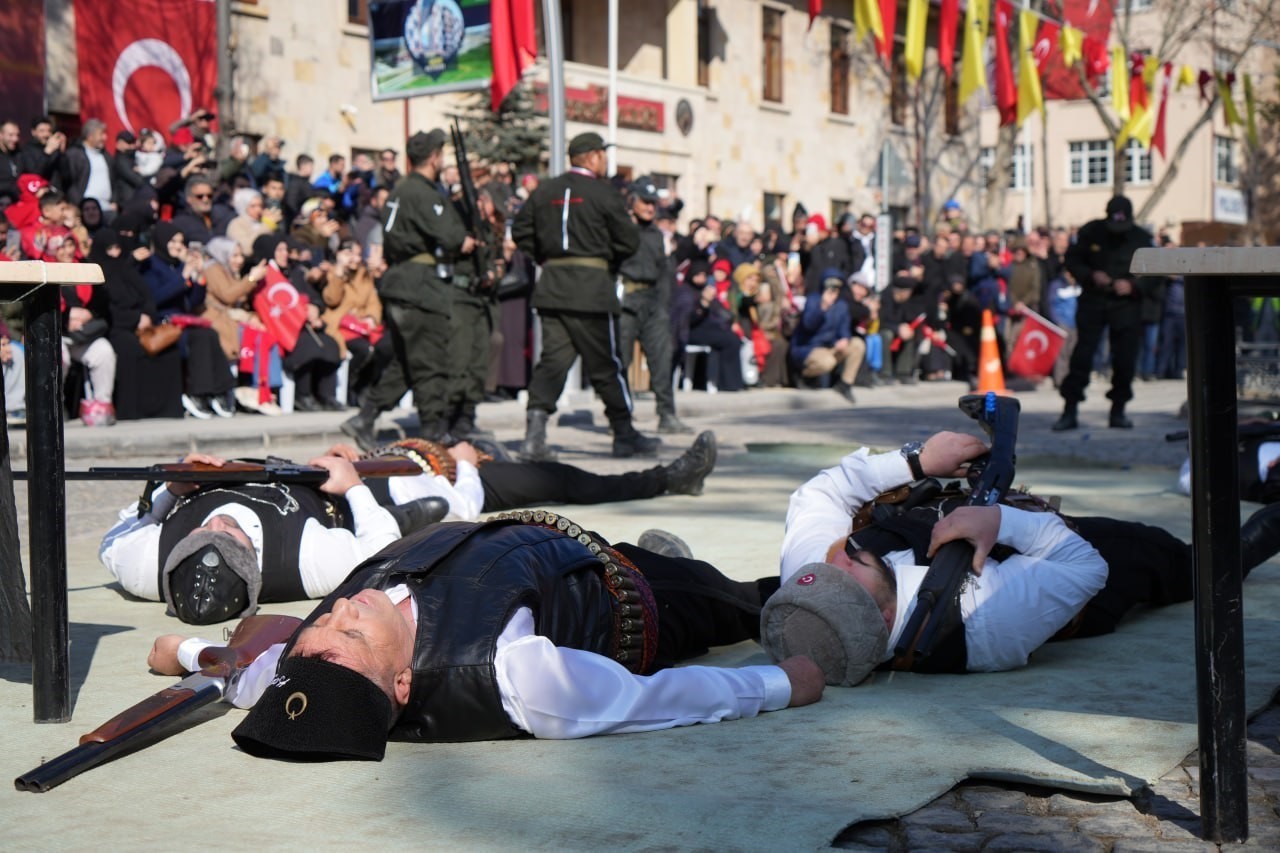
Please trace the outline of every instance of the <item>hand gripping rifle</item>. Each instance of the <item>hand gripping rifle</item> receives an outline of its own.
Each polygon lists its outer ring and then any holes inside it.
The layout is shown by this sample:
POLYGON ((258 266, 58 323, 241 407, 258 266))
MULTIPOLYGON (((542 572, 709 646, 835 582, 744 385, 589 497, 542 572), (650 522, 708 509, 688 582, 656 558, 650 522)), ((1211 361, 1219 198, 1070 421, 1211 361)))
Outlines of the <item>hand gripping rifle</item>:
MULTIPOLYGON (((916 661, 928 657, 934 650, 936 644, 955 625, 950 617, 957 612, 951 605, 956 601, 971 570, 975 549, 968 541, 952 541, 939 548, 926 573, 918 592, 915 607, 894 650, 893 668, 910 670, 916 661)), ((983 395, 966 395, 959 400, 960 410, 978 422, 991 440, 991 450, 970 463, 968 478, 971 490, 963 506, 993 506, 1010 490, 1015 473, 1015 451, 1020 404, 1015 398, 997 396, 993 391, 983 395)))
POLYGON ((175 731, 179 723, 197 710, 221 699, 250 663, 273 645, 287 641, 303 621, 291 616, 254 615, 242 619, 225 647, 208 647, 200 652, 198 659, 201 670, 127 709, 80 739, 79 745, 15 779, 15 786, 18 791, 44 792, 89 769, 152 744, 175 731))
POLYGON ((460 177, 462 191, 461 212, 468 230, 475 239, 475 247, 470 257, 470 262, 473 267, 471 289, 473 293, 492 294, 499 277, 494 264, 495 256, 492 244, 493 228, 480 211, 477 191, 470 168, 464 135, 461 130, 459 120, 455 117, 450 131, 460 177))

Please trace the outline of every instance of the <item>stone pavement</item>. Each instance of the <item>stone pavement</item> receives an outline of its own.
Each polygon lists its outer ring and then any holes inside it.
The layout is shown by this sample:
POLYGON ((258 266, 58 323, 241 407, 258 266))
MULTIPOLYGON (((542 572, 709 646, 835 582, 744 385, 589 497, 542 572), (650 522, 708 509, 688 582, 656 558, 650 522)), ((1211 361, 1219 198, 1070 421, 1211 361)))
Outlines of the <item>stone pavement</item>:
MULTIPOLYGON (((1199 841, 1198 763, 1194 754, 1151 789, 1130 801, 986 782, 962 784, 930 804, 899 819, 849 827, 834 842, 838 848, 876 850, 1204 850, 1218 847, 1199 841)), ((723 453, 719 479, 740 479, 750 489, 752 470, 761 459, 790 458, 797 473, 826 463, 839 448, 867 444, 884 450, 944 428, 965 430, 973 425, 954 408, 963 387, 952 382, 858 390, 858 403, 851 408, 832 392, 769 390, 732 394, 680 393, 680 414, 697 429, 716 429, 723 453), (815 463, 807 469, 802 462, 811 451, 815 463)), ((1186 393, 1180 382, 1138 384, 1130 412, 1137 426, 1133 431, 1105 429, 1107 405, 1095 384, 1093 398, 1082 407, 1082 429, 1059 435, 1048 430, 1061 405, 1050 388, 1018 395, 1023 405, 1019 446, 1020 463, 1042 468, 1095 470, 1099 484, 1125 497, 1123 470, 1134 466, 1167 470, 1171 486, 1186 446, 1164 441, 1164 434, 1186 427, 1177 415, 1186 393)), ((249 455, 273 452, 303 460, 341 437, 336 427, 346 415, 318 413, 271 418, 247 415, 228 420, 140 422, 93 430, 69 423, 66 433, 68 467, 78 468, 97 463, 126 464, 172 458, 190 450, 249 455)), ((1273 704, 1250 724, 1250 840, 1244 847, 1280 848, 1280 708, 1273 704)), ((599 405, 582 395, 551 429, 551 441, 561 446, 564 459, 603 471, 632 470, 636 462, 608 458, 608 438, 599 405)), ((91 561, 97 537, 138 485, 68 484, 69 523, 73 560, 91 561)), ((523 432, 523 408, 515 402, 483 405, 479 421, 513 448, 523 432)), ((381 422, 386 438, 413 427, 413 415, 395 412, 381 422)), ((697 512, 733 512, 733 489, 713 504, 700 498, 697 512)), ((652 430, 655 420, 650 399, 637 402, 638 426, 652 430)), ((686 443, 685 437, 667 438, 661 459, 672 459, 686 443)), ((90 847, 98 840, 90 831, 59 846, 90 847)), ((99 722, 77 713, 74 736, 99 722)), ((22 438, 14 431, 16 467, 22 467, 22 438)), ((643 513, 632 512, 634 525, 644 524, 643 513)), ((126 835, 110 837, 116 842, 143 837, 126 835)), ((25 495, 18 495, 19 510, 25 514, 25 495)), ((77 685, 78 704, 89 704, 77 685)))

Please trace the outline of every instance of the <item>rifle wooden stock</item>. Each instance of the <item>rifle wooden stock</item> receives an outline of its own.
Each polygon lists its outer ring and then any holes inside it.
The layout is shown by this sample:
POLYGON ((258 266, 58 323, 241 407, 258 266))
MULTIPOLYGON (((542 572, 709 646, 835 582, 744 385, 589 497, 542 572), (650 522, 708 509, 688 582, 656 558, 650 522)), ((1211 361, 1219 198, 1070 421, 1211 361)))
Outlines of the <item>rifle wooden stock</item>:
MULTIPOLYGON (((200 463, 175 463, 133 468, 121 467, 92 467, 85 471, 66 471, 65 479, 77 481, 141 481, 219 483, 280 483, 319 486, 328 479, 329 472, 321 467, 289 464, 264 464, 229 461, 220 467, 200 463)), ((353 462, 355 469, 362 478, 379 478, 423 474, 423 469, 407 457, 393 456, 382 456, 353 462)), ((27 480, 27 471, 13 471, 15 480, 27 480)))
POLYGON ((226 687, 245 667, 274 644, 284 642, 296 631, 302 620, 288 616, 256 615, 241 620, 225 648, 205 648, 198 657, 202 670, 132 706, 81 738, 79 745, 15 779, 15 788, 22 791, 44 792, 85 771, 120 756, 148 746, 164 737, 195 711, 222 698, 226 687))

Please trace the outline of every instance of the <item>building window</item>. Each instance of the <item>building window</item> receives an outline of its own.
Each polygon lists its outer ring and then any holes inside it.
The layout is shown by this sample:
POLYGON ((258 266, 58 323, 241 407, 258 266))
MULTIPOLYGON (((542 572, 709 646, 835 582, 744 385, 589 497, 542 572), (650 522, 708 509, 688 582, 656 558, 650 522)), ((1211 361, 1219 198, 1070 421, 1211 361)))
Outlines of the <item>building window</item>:
MULTIPOLYGON (((1014 146, 1009 176, 1006 186, 1010 189, 1021 190, 1034 186, 1034 148, 1023 144, 1018 144, 1014 146)), ((995 147, 985 146, 980 149, 979 163, 980 167, 981 182, 984 187, 989 184, 991 171, 995 164, 995 147)))
POLYGON ((1152 158, 1150 150, 1144 147, 1135 139, 1131 139, 1127 142, 1124 159, 1126 183, 1135 184, 1150 184, 1153 176, 1152 165, 1152 158))
POLYGON ((1068 185, 1074 187, 1112 185, 1113 148, 1110 140, 1091 140, 1087 141, 1069 143, 1069 170, 1068 185))
POLYGON ((1149 11, 1153 6, 1153 0, 1117 0, 1115 7, 1118 12, 1122 12, 1126 11, 1130 13, 1149 11))
POLYGON ((1236 153, 1236 141, 1231 137, 1215 136, 1214 140, 1215 156, 1215 178, 1217 182, 1228 184, 1238 184, 1239 180, 1236 153))
POLYGON ((959 75, 953 75, 951 80, 946 84, 945 99, 945 133, 950 136, 958 136, 962 133, 961 122, 962 113, 960 108, 959 93, 959 75))
POLYGON ((713 9, 707 5, 706 0, 699 3, 697 18, 697 85, 704 87, 710 86, 710 67, 712 55, 711 44, 712 25, 714 13, 713 9))
POLYGON ((846 199, 832 199, 830 205, 830 217, 828 221, 832 232, 836 230, 838 222, 842 216, 851 212, 851 201, 846 199))
POLYGON ((902 53, 897 53, 894 58, 891 75, 890 106, 890 116, 892 124, 900 127, 906 125, 909 99, 909 92, 904 59, 902 53))
POLYGON ((781 228, 784 219, 785 199, 785 194, 781 193, 765 192, 763 196, 764 223, 766 228, 781 228))
POLYGON ((766 7, 762 9, 763 15, 762 37, 763 57, 762 71, 763 85, 762 97, 766 101, 781 103, 783 98, 783 11, 766 7))
POLYGON ((369 22, 368 17, 368 0, 348 0, 347 4, 348 12, 348 23, 357 25, 367 26, 369 22))
POLYGON ((850 31, 848 27, 833 23, 830 27, 830 101, 832 114, 849 115, 850 31))

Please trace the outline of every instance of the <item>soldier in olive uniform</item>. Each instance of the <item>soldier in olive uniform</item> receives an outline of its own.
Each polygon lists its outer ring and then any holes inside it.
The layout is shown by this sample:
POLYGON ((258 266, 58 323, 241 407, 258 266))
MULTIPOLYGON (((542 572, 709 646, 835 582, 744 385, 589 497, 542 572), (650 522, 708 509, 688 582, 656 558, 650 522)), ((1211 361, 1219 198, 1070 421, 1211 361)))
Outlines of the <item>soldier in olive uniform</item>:
POLYGON ((546 426, 576 355, 582 358, 585 370, 604 405, 613 434, 613 456, 655 455, 659 440, 641 435, 632 424, 631 401, 618 344, 617 318, 620 308, 615 279, 618 263, 635 253, 639 243, 639 230, 628 214, 623 199, 603 177, 606 171, 605 143, 598 133, 577 135, 569 144, 570 171, 541 183, 513 221, 512 235, 518 246, 543 266, 532 298, 541 321, 543 348, 530 384, 526 436, 520 455, 529 461, 554 458, 546 443, 546 426))
POLYGON ((632 186, 629 199, 632 217, 640 229, 640 245, 636 252, 621 264, 619 274, 623 289, 620 329, 620 346, 624 367, 629 368, 636 340, 640 342, 646 357, 659 420, 658 431, 664 433, 686 433, 692 430, 676 417, 672 373, 672 354, 670 303, 670 272, 663 235, 655 224, 656 206, 660 199, 659 190, 650 177, 638 179, 632 186))
POLYGON ((386 328, 393 344, 394 356, 376 386, 368 392, 359 412, 340 426, 343 432, 368 449, 375 445, 374 424, 379 413, 393 407, 406 388, 411 388, 420 419, 422 437, 434 441, 447 441, 447 404, 449 392, 449 350, 450 316, 456 290, 470 283, 455 278, 453 263, 473 250, 475 244, 451 202, 440 191, 436 182, 443 158, 444 133, 437 128, 429 133, 415 133, 406 144, 412 171, 399 182, 381 212, 384 233, 383 252, 389 267, 379 286, 386 328))
POLYGON ((1132 384, 1141 342, 1141 310, 1144 292, 1163 287, 1164 279, 1147 277, 1134 279, 1129 270, 1134 251, 1154 246, 1152 234, 1133 223, 1133 209, 1130 200, 1123 196, 1115 196, 1107 203, 1105 219, 1093 220, 1079 229, 1076 241, 1066 253, 1066 267, 1081 287, 1076 316, 1078 339, 1070 358, 1069 372, 1059 388, 1064 401, 1064 412, 1051 428, 1054 432, 1078 428, 1078 408, 1090 379, 1093 360, 1104 332, 1109 330, 1112 387, 1107 396, 1111 401, 1110 428, 1133 428, 1133 423, 1125 414, 1126 403, 1132 398, 1132 384))

